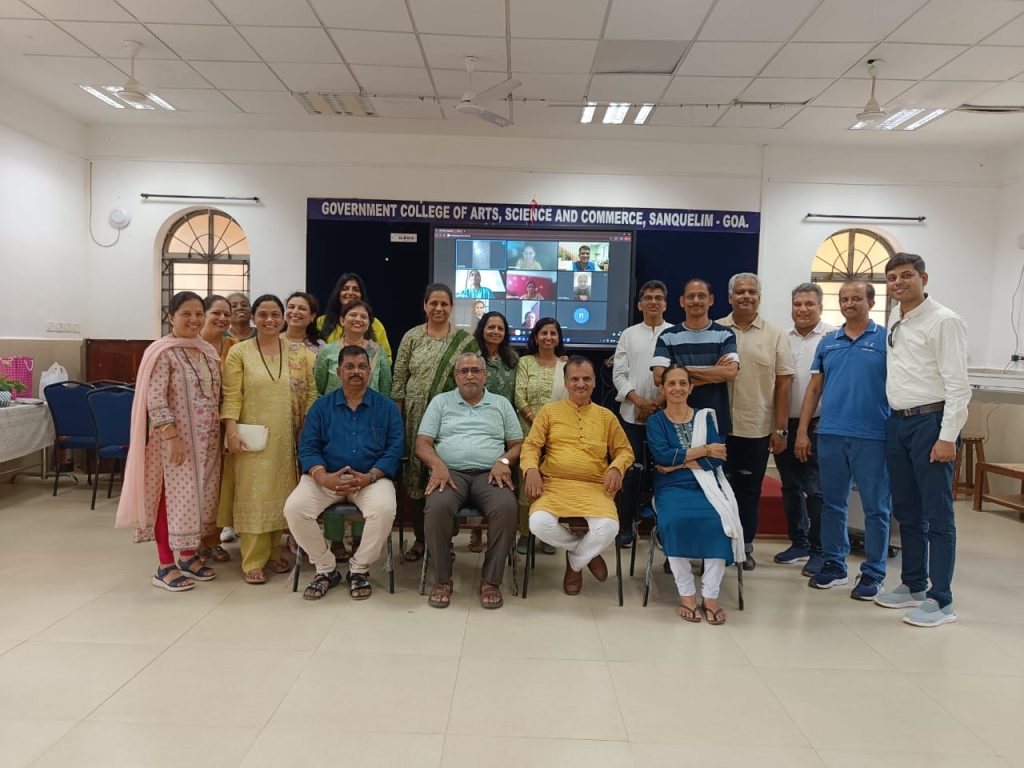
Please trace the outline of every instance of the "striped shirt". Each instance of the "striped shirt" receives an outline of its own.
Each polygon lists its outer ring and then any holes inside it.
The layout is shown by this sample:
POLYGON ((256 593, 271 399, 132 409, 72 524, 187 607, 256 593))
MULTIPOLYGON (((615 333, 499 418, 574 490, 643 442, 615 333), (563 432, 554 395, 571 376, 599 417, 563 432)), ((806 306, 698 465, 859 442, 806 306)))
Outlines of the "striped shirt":
MULTIPOLYGON (((713 367, 724 355, 739 363, 736 336, 731 329, 711 321, 705 328, 698 330, 689 329, 684 323, 672 326, 663 332, 656 342, 652 367, 680 364, 689 367, 713 367)), ((695 386, 687 402, 696 410, 703 408, 711 408, 715 411, 720 433, 724 435, 730 434, 732 429, 728 384, 724 382, 695 386)))

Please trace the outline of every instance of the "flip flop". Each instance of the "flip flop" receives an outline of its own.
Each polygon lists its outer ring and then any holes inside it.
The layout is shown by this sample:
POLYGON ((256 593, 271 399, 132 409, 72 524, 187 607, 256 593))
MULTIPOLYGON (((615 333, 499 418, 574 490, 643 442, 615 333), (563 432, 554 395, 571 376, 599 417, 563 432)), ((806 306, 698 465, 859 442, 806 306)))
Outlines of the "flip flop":
POLYGON ((680 603, 677 612, 681 619, 693 623, 700 623, 702 620, 701 609, 701 605, 695 605, 692 607, 680 603))

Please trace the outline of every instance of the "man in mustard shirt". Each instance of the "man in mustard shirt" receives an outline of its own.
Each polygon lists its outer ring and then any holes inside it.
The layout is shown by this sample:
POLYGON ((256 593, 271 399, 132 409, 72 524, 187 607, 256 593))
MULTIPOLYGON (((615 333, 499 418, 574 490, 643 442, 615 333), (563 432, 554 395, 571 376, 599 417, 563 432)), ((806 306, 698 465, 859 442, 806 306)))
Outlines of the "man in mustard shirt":
POLYGON ((562 590, 569 595, 578 595, 582 586, 582 570, 585 565, 599 582, 608 579, 608 568, 601 554, 618 533, 618 519, 614 496, 621 489, 624 473, 634 462, 634 455, 624 431, 612 411, 590 402, 597 381, 592 363, 582 356, 572 356, 565 364, 564 375, 568 398, 547 404, 538 413, 521 451, 520 466, 524 474, 527 494, 532 501, 529 520, 530 530, 540 541, 567 549, 567 561, 562 590), (590 530, 579 538, 559 525, 559 517, 584 517, 590 530))

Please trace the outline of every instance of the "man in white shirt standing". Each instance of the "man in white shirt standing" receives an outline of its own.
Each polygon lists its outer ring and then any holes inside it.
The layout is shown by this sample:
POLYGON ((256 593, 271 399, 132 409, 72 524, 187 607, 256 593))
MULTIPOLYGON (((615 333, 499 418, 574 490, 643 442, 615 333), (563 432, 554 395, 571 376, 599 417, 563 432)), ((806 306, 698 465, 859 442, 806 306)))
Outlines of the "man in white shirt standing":
MULTIPOLYGON (((774 556, 774 562, 782 564, 804 563, 802 574, 810 577, 819 571, 823 563, 821 536, 822 495, 819 479, 816 440, 820 407, 815 410, 808 433, 812 449, 806 461, 798 460, 794 453, 795 439, 788 439, 784 450, 774 456, 782 485, 782 498, 791 546, 774 556)), ((835 327, 821 320, 823 293, 821 287, 814 283, 802 283, 792 290, 791 315, 794 325, 786 334, 794 360, 796 371, 790 395, 788 431, 791 438, 796 436, 804 396, 811 377, 811 371, 819 341, 835 327)))
POLYGON ((898 253, 885 266, 889 294, 901 304, 888 333, 887 375, 886 392, 892 411, 886 426, 886 458, 891 481, 893 514, 900 526, 902 553, 901 585, 874 598, 876 603, 887 608, 913 608, 902 619, 913 626, 932 627, 956 621, 951 588, 955 560, 956 536, 951 483, 958 436, 965 423, 971 394, 967 373, 967 336, 965 323, 955 312, 933 300, 924 290, 929 280, 923 258, 914 254, 898 253))
MULTIPOLYGON (((620 404, 620 420, 637 461, 643 461, 647 418, 659 408, 660 393, 655 384, 651 369, 653 364, 655 345, 660 334, 671 325, 664 320, 667 303, 667 289, 663 281, 653 280, 645 283, 639 290, 637 306, 643 314, 643 322, 628 327, 621 335, 614 354, 613 381, 616 391, 616 399, 620 404)), ((632 524, 638 501, 640 475, 635 469, 627 473, 619 499, 619 543, 623 546, 631 546, 633 541, 632 524)))

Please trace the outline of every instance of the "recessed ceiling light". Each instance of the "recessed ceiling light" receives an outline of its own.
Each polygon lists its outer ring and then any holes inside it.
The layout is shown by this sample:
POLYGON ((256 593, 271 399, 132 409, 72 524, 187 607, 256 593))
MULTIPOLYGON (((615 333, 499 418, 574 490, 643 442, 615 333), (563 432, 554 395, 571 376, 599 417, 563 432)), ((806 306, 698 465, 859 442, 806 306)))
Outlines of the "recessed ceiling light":
POLYGON ((81 89, 110 106, 119 109, 124 109, 125 105, 111 98, 107 95, 94 87, 85 85, 78 85, 81 89))
POLYGON ((603 124, 622 124, 631 105, 628 103, 611 102, 608 106, 602 120, 603 124))
POLYGON ((948 110, 945 108, 937 108, 910 124, 902 127, 902 130, 910 131, 915 130, 945 114, 948 110))
POLYGON ((588 102, 582 111, 580 119, 580 124, 587 124, 592 122, 597 106, 596 102, 588 102))
POLYGON ((644 103, 639 109, 634 118, 633 123, 636 125, 644 125, 653 110, 655 105, 652 103, 644 103))

